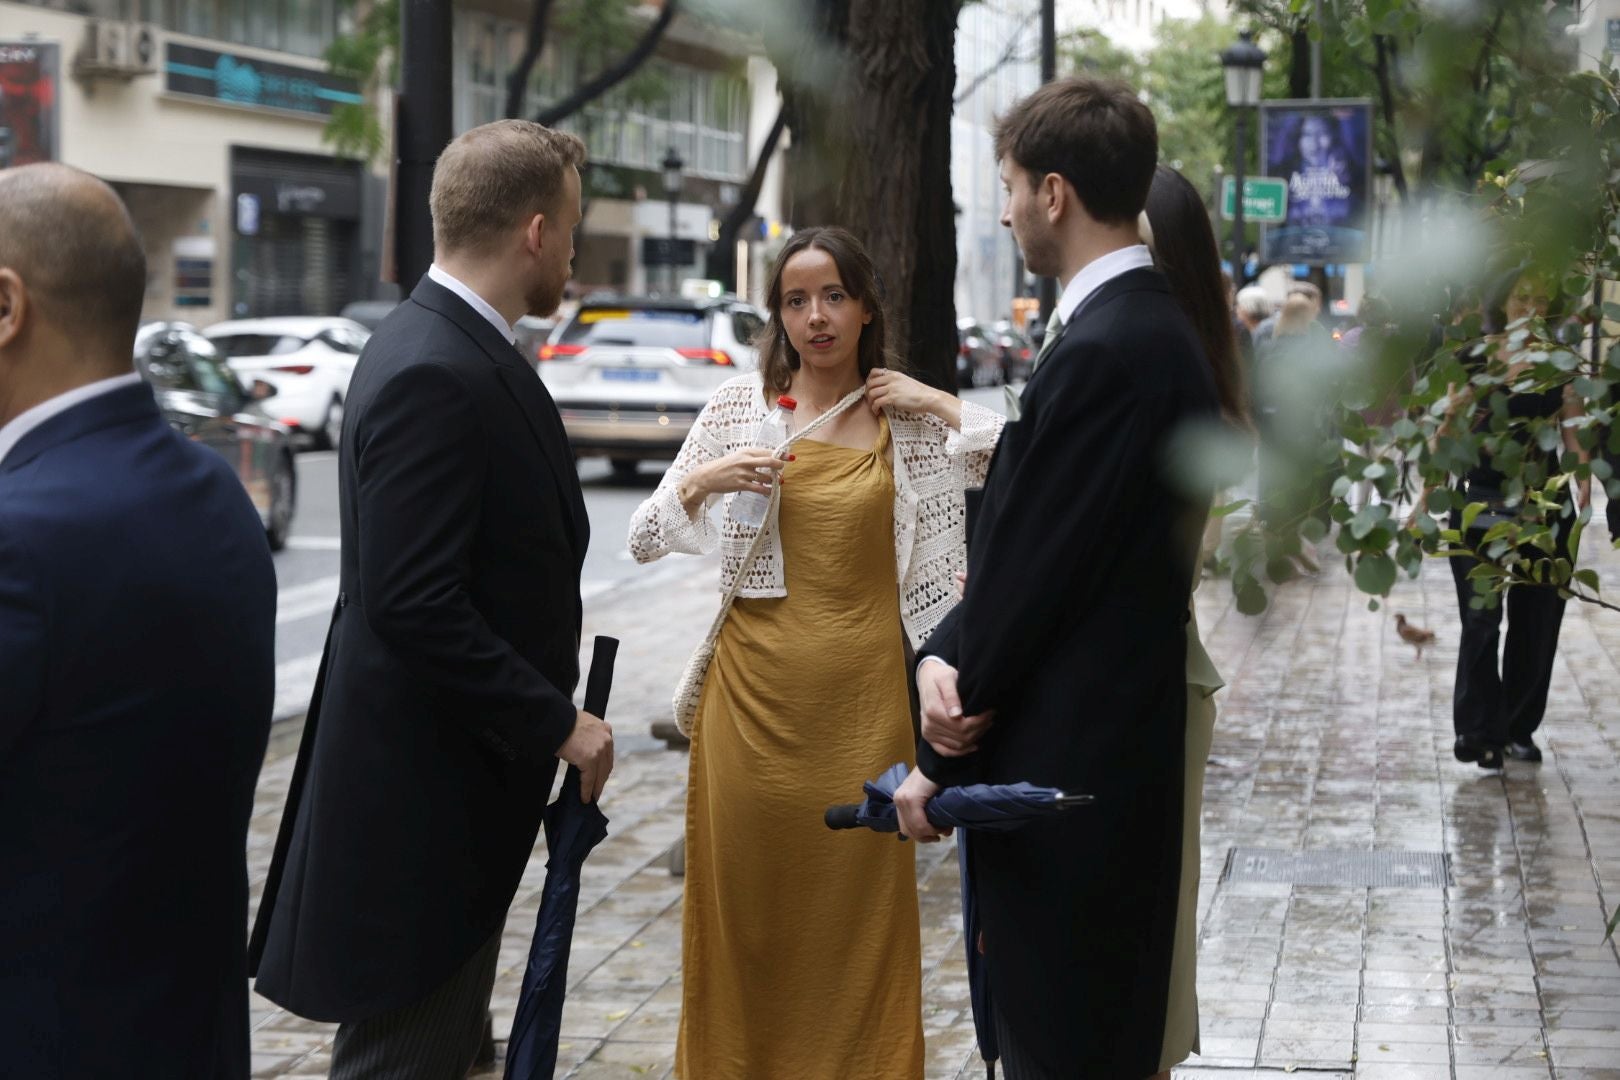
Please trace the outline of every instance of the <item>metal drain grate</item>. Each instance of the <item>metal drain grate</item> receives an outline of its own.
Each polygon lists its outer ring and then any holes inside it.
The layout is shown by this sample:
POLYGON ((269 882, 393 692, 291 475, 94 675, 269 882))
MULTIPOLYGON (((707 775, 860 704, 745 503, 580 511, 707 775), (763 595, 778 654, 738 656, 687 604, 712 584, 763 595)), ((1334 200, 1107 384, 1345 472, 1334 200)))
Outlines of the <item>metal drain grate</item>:
POLYGON ((1452 884, 1449 856, 1438 852, 1386 851, 1285 851, 1251 848, 1231 848, 1221 880, 1233 882, 1352 887, 1356 888, 1381 887, 1442 888, 1452 884))

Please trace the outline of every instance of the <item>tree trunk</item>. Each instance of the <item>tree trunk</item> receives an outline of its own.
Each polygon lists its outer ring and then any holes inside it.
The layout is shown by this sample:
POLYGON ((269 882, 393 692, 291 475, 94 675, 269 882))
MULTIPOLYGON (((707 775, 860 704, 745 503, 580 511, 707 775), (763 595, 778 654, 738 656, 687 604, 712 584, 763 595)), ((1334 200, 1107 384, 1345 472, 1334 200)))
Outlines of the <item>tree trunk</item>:
POLYGON ((708 253, 706 275, 710 279, 719 281, 726 291, 736 291, 735 247, 741 231, 755 216, 755 209, 770 162, 775 153, 786 124, 785 109, 779 109, 777 118, 759 149, 749 178, 736 204, 721 222, 717 240, 708 253))
POLYGON ((1296 24, 1290 35, 1289 93, 1293 99, 1305 99, 1310 97, 1311 77, 1311 45, 1306 23, 1302 21, 1296 24))
POLYGON ((531 0, 530 18, 527 27, 524 51, 507 78, 505 107, 503 115, 509 118, 521 117, 525 106, 528 84, 534 67, 543 52, 549 29, 549 21, 553 0, 531 0))
MULTIPOLYGON (((955 17, 948 22, 938 18, 930 24, 928 47, 930 58, 929 77, 922 90, 922 175, 936 180, 919 188, 913 219, 917 273, 912 276, 909 307, 910 343, 908 361, 913 372, 926 383, 954 393, 957 385, 955 365, 958 347, 954 290, 957 272, 956 211, 951 182, 953 90, 956 77, 954 61, 955 17)), ((993 168, 992 162, 983 162, 984 169, 993 168)))
POLYGON ((652 54, 677 13, 678 0, 664 0, 658 17, 632 49, 611 66, 588 82, 579 85, 565 98, 542 109, 533 119, 544 126, 553 127, 602 95, 636 71, 652 54))
POLYGON ((795 227, 832 223, 851 229, 869 249, 882 282, 894 350, 921 379, 940 387, 954 386, 956 249, 950 170, 950 122, 955 75, 954 36, 960 0, 812 0, 810 15, 789 34, 767 36, 767 50, 780 72, 786 122, 794 137, 789 152, 790 218, 795 227))

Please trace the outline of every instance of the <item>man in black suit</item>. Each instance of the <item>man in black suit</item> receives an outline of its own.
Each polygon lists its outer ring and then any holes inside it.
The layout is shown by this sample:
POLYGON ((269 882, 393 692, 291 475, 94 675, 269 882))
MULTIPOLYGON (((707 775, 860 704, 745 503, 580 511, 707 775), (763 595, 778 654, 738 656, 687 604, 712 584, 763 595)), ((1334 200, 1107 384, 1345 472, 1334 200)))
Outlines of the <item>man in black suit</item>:
POLYGON ((248 820, 269 730, 274 688, 275 576, 263 524, 224 458, 171 430, 131 361, 146 288, 146 262, 135 226, 116 194, 101 181, 63 165, 29 165, 0 175, 0 1074, 39 1080, 115 1077, 248 1077, 249 1071, 246 937, 248 820))
POLYGON ((1001 1051, 1009 1080, 1054 1077, 1134 1080, 1159 1074, 1180 870, 1187 613, 1210 491, 1184 479, 1172 452, 1178 432, 1217 418, 1217 397, 1202 349, 1137 232, 1158 155, 1154 119, 1126 86, 1106 81, 1072 78, 1046 85, 1015 106, 998 124, 996 148, 1008 196, 1004 215, 1031 271, 1064 282, 1055 340, 1024 390, 1019 421, 1007 425, 989 474, 974 535, 964 599, 924 646, 919 674, 923 719, 918 765, 897 795, 905 832, 922 840, 938 836, 920 810, 940 784, 1028 781, 1096 795, 1096 804, 1016 832, 974 835, 970 853, 1001 1051))
POLYGON ((585 147, 575 136, 510 119, 473 129, 452 142, 436 164, 431 194, 436 262, 409 298, 383 321, 356 363, 340 450, 341 587, 252 943, 259 992, 304 1017, 340 1022, 330 1075, 442 1079, 463 1074, 476 1053, 494 977, 502 924, 532 849, 559 758, 583 770, 582 797, 599 798, 613 764, 611 731, 603 721, 573 706, 581 625, 580 573, 588 538, 586 511, 560 415, 513 342, 512 322, 556 311, 571 265, 585 147))

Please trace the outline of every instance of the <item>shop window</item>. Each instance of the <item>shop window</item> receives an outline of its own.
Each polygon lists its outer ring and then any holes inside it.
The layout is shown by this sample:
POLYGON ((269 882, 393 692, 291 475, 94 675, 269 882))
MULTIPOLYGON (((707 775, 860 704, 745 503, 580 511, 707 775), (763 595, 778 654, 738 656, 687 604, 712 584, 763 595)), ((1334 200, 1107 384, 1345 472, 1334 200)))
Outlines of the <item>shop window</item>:
MULTIPOLYGON (((168 29, 178 33, 314 57, 323 56, 327 44, 338 34, 342 0, 146 0, 147 18, 155 18, 168 29)), ((94 0, 98 2, 118 3, 122 0, 94 0)))

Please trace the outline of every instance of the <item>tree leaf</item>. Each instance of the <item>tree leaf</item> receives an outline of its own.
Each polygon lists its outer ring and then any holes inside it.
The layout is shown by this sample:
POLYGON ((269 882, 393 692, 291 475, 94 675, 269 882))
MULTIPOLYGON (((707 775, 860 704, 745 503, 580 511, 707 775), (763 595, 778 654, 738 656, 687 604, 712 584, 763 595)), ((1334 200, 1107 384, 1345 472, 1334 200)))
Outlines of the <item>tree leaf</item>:
POLYGON ((1369 553, 1361 556, 1358 560, 1354 576, 1355 583, 1364 593, 1386 596, 1396 581, 1397 568, 1387 554, 1379 553, 1369 553))

